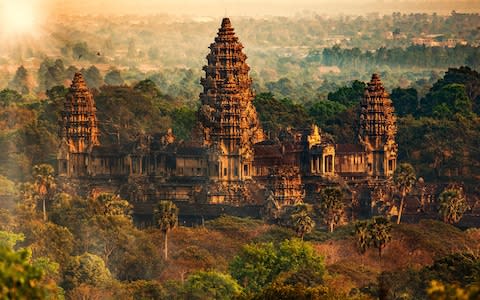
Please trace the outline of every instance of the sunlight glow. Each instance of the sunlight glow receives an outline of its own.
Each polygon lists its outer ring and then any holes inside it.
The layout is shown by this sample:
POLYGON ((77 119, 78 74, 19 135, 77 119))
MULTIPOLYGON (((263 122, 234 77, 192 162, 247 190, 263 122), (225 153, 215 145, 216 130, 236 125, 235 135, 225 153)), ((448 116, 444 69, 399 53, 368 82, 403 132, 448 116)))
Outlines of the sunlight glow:
POLYGON ((33 35, 37 32, 38 20, 38 16, 37 12, 38 4, 38 0, 0 0, 0 33, 9 37, 16 37, 24 35, 33 35))

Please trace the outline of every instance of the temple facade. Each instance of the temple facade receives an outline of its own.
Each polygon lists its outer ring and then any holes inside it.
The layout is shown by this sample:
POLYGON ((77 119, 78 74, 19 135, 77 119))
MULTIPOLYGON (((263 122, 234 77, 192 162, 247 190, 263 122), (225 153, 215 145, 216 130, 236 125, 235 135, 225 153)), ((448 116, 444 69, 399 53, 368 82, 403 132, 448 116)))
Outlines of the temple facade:
POLYGON ((97 124, 95 102, 81 74, 76 72, 65 101, 62 117, 60 135, 62 140, 58 154, 58 172, 60 178, 77 185, 80 191, 90 194, 109 192, 119 194, 132 202, 136 214, 152 214, 152 204, 162 200, 172 200, 182 205, 208 205, 220 207, 264 207, 268 202, 275 207, 297 204, 310 199, 323 187, 331 185, 364 187, 371 190, 387 181, 396 167, 397 147, 395 142, 396 126, 392 104, 377 74, 373 74, 359 107, 359 129, 357 142, 353 144, 336 144, 324 136, 316 124, 306 129, 284 129, 275 140, 266 139, 252 101, 254 97, 247 58, 228 18, 224 18, 215 40, 211 45, 201 82, 203 89, 199 97, 201 104, 197 113, 197 123, 190 142, 177 142, 171 129, 160 137, 142 135, 135 142, 122 145, 102 145, 97 124))

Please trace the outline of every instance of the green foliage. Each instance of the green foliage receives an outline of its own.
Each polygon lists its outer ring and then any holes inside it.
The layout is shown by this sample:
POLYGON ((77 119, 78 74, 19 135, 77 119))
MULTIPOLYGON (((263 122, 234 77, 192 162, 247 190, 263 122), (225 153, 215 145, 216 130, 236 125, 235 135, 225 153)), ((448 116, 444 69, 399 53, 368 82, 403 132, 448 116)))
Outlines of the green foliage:
POLYGON ((65 266, 74 248, 74 237, 70 231, 66 228, 50 222, 45 222, 33 219, 31 220, 23 220, 18 226, 25 235, 25 242, 21 245, 28 245, 32 252, 33 257, 37 259, 42 257, 50 260, 55 263, 59 263, 60 265, 65 266))
POLYGON ((242 293, 242 289, 234 279, 230 275, 217 272, 218 271, 198 271, 188 276, 183 288, 187 299, 231 299, 237 297, 242 293))
POLYGON ((177 206, 171 201, 160 201, 156 207, 154 214, 157 226, 165 233, 168 233, 172 229, 177 226, 178 220, 178 213, 179 211, 177 206))
POLYGON ((277 248, 271 243, 267 243, 251 244, 245 245, 239 255, 234 258, 230 265, 230 272, 235 279, 249 292, 257 292, 268 284, 272 282, 283 272, 295 272, 301 270, 308 270, 320 278, 324 275, 325 269, 322 257, 317 254, 311 244, 297 239, 283 241, 277 248))
POLYGON ((393 181, 398 190, 401 192, 402 196, 406 196, 404 195, 409 192, 413 187, 416 181, 416 178, 415 171, 412 165, 407 163, 401 163, 396 169, 393 176, 393 181))
POLYGON ((145 82, 133 87, 129 86, 101 86, 99 93, 95 97, 97 108, 97 118, 102 121, 99 125, 101 131, 104 135, 101 143, 108 144, 122 144, 134 141, 139 137, 147 133, 153 135, 163 133, 172 126, 170 118, 167 114, 172 108, 172 104, 167 102, 158 95, 155 91, 156 87, 152 85, 152 82, 145 82), (134 116, 142 116, 141 119, 134 116))
POLYGON ((426 116, 432 116, 441 119, 449 119, 456 114, 460 114, 469 118, 472 114, 472 100, 468 98, 465 90, 465 86, 460 84, 452 84, 454 83, 443 86, 437 90, 433 90, 427 94, 425 98, 421 100, 421 111, 426 116))
POLYGON ((437 260, 430 266, 424 267, 419 270, 410 269, 402 271, 392 272, 384 272, 379 277, 379 292, 387 298, 394 298, 399 295, 403 295, 405 299, 426 299, 428 295, 433 299, 476 299, 474 298, 450 298, 457 288, 459 290, 475 288, 475 284, 480 278, 480 261, 478 257, 471 254, 460 253, 456 253, 437 260), (433 281, 437 282, 439 285, 432 284, 433 281), (430 284, 430 288, 426 289, 430 284))
POLYGON ((291 220, 293 227, 294 227, 298 237, 299 237, 303 240, 304 236, 312 231, 315 227, 315 223, 313 219, 311 218, 306 210, 301 210, 291 215, 291 220))
POLYGON ((265 232, 254 239, 255 242, 260 243, 266 243, 271 242, 276 244, 279 243, 284 240, 289 239, 294 237, 295 233, 294 231, 289 228, 282 227, 278 226, 273 226, 270 228, 265 232))
POLYGON ((15 183, 4 176, 0 175, 0 196, 7 197, 15 195, 15 194, 17 191, 15 184, 15 183))
POLYGON ((94 286, 101 287, 111 283, 112 279, 110 272, 101 258, 91 253, 85 253, 81 255, 72 257, 67 264, 62 285, 66 290, 70 290, 82 284, 86 284, 94 286))
POLYGON ((338 103, 348 108, 349 107, 357 106, 360 102, 363 96, 366 85, 365 83, 357 80, 355 80, 351 83, 351 87, 342 87, 336 91, 328 94, 328 100, 338 103))
POLYGON ((129 218, 131 213, 131 209, 132 207, 127 200, 122 199, 117 195, 112 194, 108 193, 103 193, 98 195, 96 199, 101 206, 103 211, 101 213, 106 216, 119 216, 129 218))
POLYGON ((17 68, 14 78, 12 80, 9 84, 9 88, 10 88, 24 95, 29 94, 32 85, 30 81, 27 69, 22 65, 17 68))
POLYGON ((404 207, 404 203, 406 195, 410 192, 416 182, 416 178, 415 171, 412 165, 407 163, 401 163, 396 169, 393 175, 393 182, 396 188, 401 194, 401 201, 399 205, 399 212, 397 218, 397 224, 400 224, 402 214, 404 207))
POLYGON ((164 289, 161 284, 155 281, 137 280, 138 281, 133 281, 128 284, 127 288, 132 296, 133 300, 156 299, 166 299, 166 293, 164 289))
POLYGON ((282 129, 290 127, 297 128, 308 127, 311 122, 304 107, 298 104, 294 104, 291 100, 285 98, 280 100, 276 99, 272 93, 263 93, 256 96, 253 103, 257 111, 264 130, 271 133, 275 136, 282 129))
POLYGON ((239 255, 234 258, 229 267, 230 272, 235 279, 248 291, 259 291, 262 287, 271 282, 276 274, 273 273, 278 259, 275 247, 274 247, 273 243, 260 243, 258 244, 251 244, 245 245, 239 255))
POLYGON ((319 197, 319 203, 317 204, 319 213, 325 223, 329 227, 329 232, 333 232, 334 228, 341 222, 344 215, 344 211, 345 207, 343 201, 343 195, 342 191, 338 188, 328 187, 321 190, 319 197))
POLYGON ((440 204, 439 209, 439 213, 445 223, 453 224, 459 222, 465 212, 469 207, 464 194, 463 191, 456 188, 451 188, 449 189, 445 189, 439 196, 439 202, 440 204))
POLYGON ((442 283, 435 280, 430 282, 427 292, 429 299, 442 300, 448 300, 452 299, 459 300, 472 300, 480 298, 480 283, 477 283, 467 287, 468 288, 462 288, 457 285, 445 285, 442 283))
POLYGON ((328 288, 323 286, 308 287, 301 285, 292 285, 281 283, 274 283, 269 285, 258 293, 252 297, 252 299, 259 300, 288 300, 292 299, 305 300, 309 299, 314 300, 321 300, 340 299, 330 294, 328 288))
POLYGON ((316 124, 325 124, 329 118, 330 119, 334 117, 339 113, 344 111, 348 108, 345 105, 335 101, 329 100, 320 100, 315 102, 309 107, 308 112, 309 116, 314 120, 316 124))
POLYGON ((25 237, 22 233, 18 234, 12 232, 4 231, 0 231, 0 247, 5 247, 11 249, 13 249, 17 243, 23 241, 25 237))
POLYGON ((371 237, 371 241, 373 246, 378 249, 379 255, 380 257, 383 249, 386 245, 392 238, 391 233, 392 225, 389 220, 383 217, 374 217, 371 222, 369 226, 370 235, 371 237))
POLYGON ((392 226, 391 222, 387 219, 383 217, 375 217, 370 220, 366 221, 361 221, 357 222, 355 230, 356 236, 356 243, 357 249, 360 254, 364 254, 367 250, 371 246, 375 247, 378 251, 379 257, 383 256, 382 255, 382 251, 386 245, 392 238, 391 234, 392 226))
POLYGON ((88 68, 89 69, 83 70, 81 72, 84 76, 87 86, 92 89, 97 89, 103 85, 103 79, 99 70, 96 66, 93 65, 88 68))
POLYGON ((18 251, 14 251, 10 248, 0 244, 0 298, 5 299, 45 299, 51 287, 47 286, 42 283, 43 272, 39 267, 35 266, 30 263, 30 253, 25 249, 18 251))
POLYGON ((9 106, 13 104, 20 104, 23 100, 22 95, 17 92, 18 91, 7 89, 3 89, 5 90, 0 91, 0 106, 4 108, 9 106))
POLYGON ((416 115, 417 113, 419 103, 418 102, 418 91, 414 88, 406 88, 404 89, 399 87, 392 90, 391 97, 392 102, 395 109, 396 115, 403 117, 407 115, 416 115))
POLYGON ((104 77, 105 84, 113 86, 119 86, 124 84, 124 80, 119 70, 115 69, 113 69, 111 70, 105 74, 105 79, 104 77))
POLYGON ((232 236, 248 236, 253 229, 263 224, 262 220, 258 220, 250 218, 244 218, 226 215, 223 215, 219 217, 205 222, 205 227, 212 230, 220 231, 232 236))
POLYGON ((179 212, 178 208, 172 201, 168 201, 162 200, 157 205, 154 211, 154 216, 156 224, 163 233, 164 235, 164 259, 167 260, 168 258, 168 235, 169 231, 173 229, 177 226, 178 222, 178 212, 179 212))
POLYGON ((174 134, 179 138, 184 139, 189 139, 192 131, 196 123, 196 109, 185 106, 181 106, 183 107, 173 109, 169 114, 170 117, 173 121, 172 125, 174 134))

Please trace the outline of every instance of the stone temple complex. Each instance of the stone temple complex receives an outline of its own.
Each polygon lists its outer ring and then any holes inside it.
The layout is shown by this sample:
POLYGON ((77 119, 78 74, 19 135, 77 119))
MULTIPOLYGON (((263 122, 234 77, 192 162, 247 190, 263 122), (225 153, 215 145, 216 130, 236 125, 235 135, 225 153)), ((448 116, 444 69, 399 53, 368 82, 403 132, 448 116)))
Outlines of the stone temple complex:
POLYGON ((143 135, 134 142, 122 145, 102 145, 96 117, 95 101, 81 74, 76 72, 65 100, 60 133, 62 140, 58 154, 58 170, 60 178, 78 186, 80 191, 90 194, 109 192, 119 194, 131 202, 136 216, 145 217, 152 214, 154 204, 161 200, 172 200, 179 206, 181 216, 212 216, 227 213, 242 215, 259 216, 269 210, 312 200, 324 186, 339 186, 351 193, 353 203, 370 198, 370 194, 386 184, 396 167, 397 146, 395 142, 396 122, 391 101, 378 75, 374 74, 365 91, 363 99, 359 105, 357 142, 353 144, 335 144, 325 137, 317 126, 313 125, 309 128, 285 129, 276 139, 266 139, 252 101, 254 97, 247 58, 228 18, 224 18, 207 57, 207 65, 203 67, 205 75, 201 80, 203 90, 200 96, 201 105, 197 113, 197 125, 192 135, 192 141, 188 143, 177 143, 173 132, 169 131, 159 138, 143 135))

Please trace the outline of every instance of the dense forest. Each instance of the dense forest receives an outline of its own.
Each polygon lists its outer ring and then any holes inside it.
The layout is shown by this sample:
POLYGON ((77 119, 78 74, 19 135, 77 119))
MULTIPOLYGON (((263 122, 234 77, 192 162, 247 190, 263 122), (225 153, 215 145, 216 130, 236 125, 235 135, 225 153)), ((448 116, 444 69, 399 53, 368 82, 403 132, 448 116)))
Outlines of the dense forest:
MULTIPOLYGON (((170 202, 159 202, 154 218, 156 227, 139 229, 133 222, 130 203, 116 195, 106 194, 93 198, 77 196, 73 187, 56 181, 54 168, 59 142, 58 125, 69 82, 77 70, 82 72, 95 97, 102 144, 130 142, 142 134, 160 134, 171 128, 179 139, 188 140, 195 122, 204 56, 219 24, 218 20, 175 19, 169 16, 140 17, 130 16, 108 18, 96 16, 94 22, 85 17, 66 17, 60 20, 51 20, 48 40, 41 43, 5 44, 0 57, 0 281, 0 298, 53 299, 375 299, 478 299, 480 291, 480 233, 478 229, 461 230, 453 225, 467 208, 464 200, 456 191, 446 190, 439 199, 439 221, 424 220, 417 224, 392 224, 389 219, 380 217, 344 224, 337 217, 344 208, 337 200, 342 197, 335 189, 318 195, 319 203, 294 208, 281 224, 224 216, 193 228, 178 224, 178 209, 170 202)), ((413 167, 416 176, 430 183, 459 184, 465 188, 471 209, 480 199, 480 84, 479 15, 453 13, 448 16, 420 14, 328 18, 316 15, 306 15, 293 18, 275 17, 262 19, 240 18, 233 23, 248 55, 256 94, 254 103, 265 131, 272 137, 286 127, 308 127, 315 122, 334 142, 353 143, 357 135, 358 106, 371 73, 378 72, 389 92, 397 115, 399 161, 413 167), (453 39, 466 41, 453 47, 417 45, 411 39, 441 33, 441 40, 453 39)))

